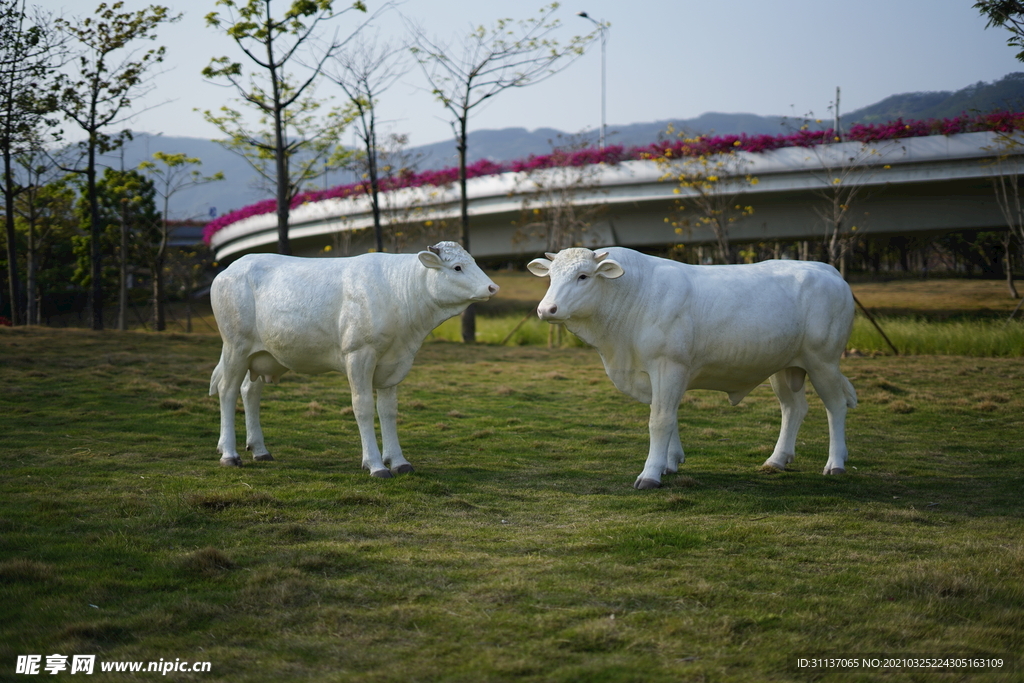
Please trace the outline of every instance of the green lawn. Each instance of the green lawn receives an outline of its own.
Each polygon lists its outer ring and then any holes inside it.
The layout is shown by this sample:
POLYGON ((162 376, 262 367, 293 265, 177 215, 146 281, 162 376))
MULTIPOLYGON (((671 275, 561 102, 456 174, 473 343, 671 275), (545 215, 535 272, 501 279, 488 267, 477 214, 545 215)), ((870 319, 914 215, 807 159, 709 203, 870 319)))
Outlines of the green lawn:
POLYGON ((276 460, 235 469, 217 466, 217 400, 206 395, 220 340, 212 336, 23 329, 0 329, 0 416, 0 680, 36 680, 13 673, 18 655, 97 654, 96 680, 148 680, 160 674, 101 673, 100 661, 209 661, 210 673, 168 673, 172 680, 233 681, 1019 681, 1024 635, 1023 364, 1020 358, 865 357, 842 362, 861 399, 848 418, 849 475, 822 477, 828 441, 824 410, 814 396, 791 470, 776 475, 758 471, 777 437, 779 410, 769 388, 761 387, 734 409, 723 394, 690 392, 679 410, 687 463, 657 491, 631 489, 647 451, 647 408, 613 390, 593 349, 427 343, 400 392, 400 437, 416 473, 389 480, 375 480, 359 469, 358 435, 343 376, 289 376, 264 392, 263 425, 276 460), (1003 670, 934 672, 907 669, 836 671, 798 669, 798 657, 1001 655, 1003 670))

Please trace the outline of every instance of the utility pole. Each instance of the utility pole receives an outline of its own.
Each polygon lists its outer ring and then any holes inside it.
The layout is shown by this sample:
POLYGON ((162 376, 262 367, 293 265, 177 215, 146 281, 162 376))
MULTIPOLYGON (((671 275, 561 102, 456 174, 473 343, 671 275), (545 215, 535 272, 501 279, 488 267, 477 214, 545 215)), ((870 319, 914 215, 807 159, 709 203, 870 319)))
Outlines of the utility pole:
POLYGON ((839 138, 839 141, 843 140, 840 126, 841 124, 840 109, 840 87, 836 86, 836 93, 834 111, 834 125, 833 129, 834 133, 834 137, 839 138))
POLYGON ((599 147, 603 149, 606 145, 606 37, 608 25, 603 21, 598 22, 591 17, 585 12, 581 11, 577 15, 590 21, 596 25, 600 31, 601 41, 601 126, 599 136, 599 147))

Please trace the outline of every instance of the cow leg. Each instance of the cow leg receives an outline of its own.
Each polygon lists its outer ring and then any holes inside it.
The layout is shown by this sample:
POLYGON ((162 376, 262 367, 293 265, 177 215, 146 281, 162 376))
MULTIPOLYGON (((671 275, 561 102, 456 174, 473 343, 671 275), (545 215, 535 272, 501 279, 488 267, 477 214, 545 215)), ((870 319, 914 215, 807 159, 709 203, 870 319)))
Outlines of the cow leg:
POLYGON ((362 467, 370 471, 371 477, 388 478, 392 476, 382 459, 377 443, 374 425, 374 397, 372 380, 376 362, 375 354, 372 349, 367 348, 347 355, 346 361, 348 378, 350 383, 353 409, 360 435, 362 450, 362 467))
POLYGON ((780 403, 782 418, 780 433, 773 454, 762 465, 784 471, 787 465, 794 460, 797 435, 801 425, 808 411, 808 406, 805 390, 805 372, 800 368, 785 368, 770 377, 771 385, 780 403))
POLYGON ((678 419, 675 422, 674 432, 667 454, 667 462, 663 474, 676 474, 680 465, 685 461, 685 456, 681 442, 678 419))
POLYGON ((220 420, 220 435, 216 451, 221 454, 220 464, 227 466, 241 466, 241 459, 237 451, 235 427, 235 411, 241 386, 246 370, 243 358, 240 362, 236 355, 225 348, 211 379, 211 392, 219 394, 220 420))
POLYGON ((397 428, 398 406, 397 385, 390 387, 377 389, 377 413, 380 421, 381 437, 383 448, 383 462, 394 474, 406 474, 414 471, 412 465, 404 458, 399 442, 397 428))
POLYGON ((845 461, 848 455, 845 437, 845 423, 847 408, 856 406, 856 396, 852 386, 840 372, 838 367, 832 366, 809 372, 811 380, 826 409, 829 427, 829 456, 822 473, 828 475, 845 474, 845 461))
POLYGON ((253 382, 248 373, 246 373, 241 386, 241 392, 245 416, 246 432, 246 450, 253 452, 253 459, 257 461, 272 461, 273 457, 265 446, 263 433, 260 422, 260 400, 265 381, 260 376, 253 382))
POLYGON ((667 361, 655 363, 648 371, 652 386, 652 399, 649 423, 650 441, 648 457, 643 470, 634 483, 634 487, 638 489, 658 488, 661 484, 661 476, 668 466, 670 450, 678 439, 678 408, 686 385, 684 368, 667 361))

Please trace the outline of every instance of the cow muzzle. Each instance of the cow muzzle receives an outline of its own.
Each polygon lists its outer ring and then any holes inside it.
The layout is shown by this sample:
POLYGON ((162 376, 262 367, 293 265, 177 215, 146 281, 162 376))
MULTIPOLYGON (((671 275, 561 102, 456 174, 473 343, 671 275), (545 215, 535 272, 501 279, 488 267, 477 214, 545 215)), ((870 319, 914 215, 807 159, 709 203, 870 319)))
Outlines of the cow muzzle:
POLYGON ((480 302, 489 300, 492 297, 497 294, 500 289, 498 285, 492 283, 487 286, 487 293, 473 298, 471 300, 480 302))
POLYGON ((539 318, 543 320, 556 322, 566 319, 560 312, 558 305, 553 303, 542 302, 538 306, 537 311, 539 318))

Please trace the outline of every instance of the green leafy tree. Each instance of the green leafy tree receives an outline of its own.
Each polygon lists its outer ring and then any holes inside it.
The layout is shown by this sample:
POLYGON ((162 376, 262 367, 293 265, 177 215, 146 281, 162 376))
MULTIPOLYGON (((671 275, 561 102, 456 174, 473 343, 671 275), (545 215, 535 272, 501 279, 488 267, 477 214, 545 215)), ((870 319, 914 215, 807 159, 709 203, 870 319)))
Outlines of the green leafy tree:
POLYGON ((91 253, 90 293, 93 330, 103 330, 103 308, 104 304, 102 234, 103 230, 97 193, 97 155, 117 149, 123 142, 128 133, 112 136, 105 133, 103 129, 123 122, 129 114, 133 100, 153 87, 148 71, 163 60, 165 47, 156 47, 144 51, 135 47, 138 41, 155 39, 157 28, 164 23, 177 21, 181 16, 171 16, 167 7, 154 5, 135 12, 122 12, 123 2, 101 3, 92 17, 72 21, 57 19, 57 26, 77 44, 76 57, 71 61, 72 72, 60 80, 58 93, 61 111, 87 135, 80 145, 82 159, 70 170, 85 176, 84 194, 88 213, 91 253))
POLYGON ((988 19, 986 28, 999 27, 1007 29, 1011 34, 1007 41, 1008 46, 1021 50, 1016 55, 1017 60, 1024 61, 1024 3, 1017 0, 980 0, 972 6, 988 19))
POLYGON ((165 281, 164 273, 170 235, 170 222, 169 203, 172 196, 182 190, 225 179, 222 171, 206 177, 197 169, 202 163, 200 159, 182 153, 170 154, 159 151, 153 154, 153 161, 144 161, 139 164, 139 169, 148 175, 153 182, 155 192, 162 201, 162 215, 156 241, 151 248, 150 268, 152 273, 152 293, 153 323, 156 330, 161 331, 166 329, 165 306, 166 302, 165 281))
POLYGON ((313 93, 325 61, 341 47, 336 37, 315 62, 305 67, 300 60, 308 55, 322 24, 348 11, 367 12, 361 1, 337 12, 333 0, 292 0, 284 14, 277 18, 272 15, 271 0, 217 0, 216 5, 224 8, 225 16, 213 11, 206 16, 207 25, 224 30, 255 67, 254 71, 245 74, 242 64, 225 56, 214 58, 202 73, 206 78, 223 80, 240 95, 241 101, 259 112, 259 127, 253 129, 238 110, 223 106, 218 113, 203 111, 204 117, 228 137, 222 142, 227 148, 240 154, 265 178, 274 184, 277 207, 279 253, 290 254, 289 231, 290 202, 304 183, 322 173, 324 160, 338 153, 337 141, 350 119, 347 113, 336 109, 324 114, 313 93), (292 66, 304 66, 304 77, 297 77, 288 71, 292 66), (292 163, 301 159, 296 170, 292 163))
MULTIPOLYGON (((105 290, 117 289, 119 293, 118 328, 124 330, 127 326, 128 310, 130 303, 128 299, 128 275, 144 270, 151 260, 150 252, 159 235, 161 221, 156 206, 156 194, 152 181, 135 170, 122 171, 107 168, 96 184, 96 219, 99 226, 99 249, 105 265, 99 276, 104 279, 100 286, 105 290)), ((79 260, 75 280, 94 289, 93 255, 96 250, 92 231, 93 209, 86 198, 82 197, 79 203, 79 213, 83 226, 90 226, 90 230, 77 238, 75 252, 79 260)))
MULTIPOLYGON (((459 173, 461 232, 462 246, 470 252, 470 225, 466 187, 467 179, 468 123, 472 113, 501 92, 541 82, 562 71, 583 54, 587 46, 596 38, 600 28, 585 36, 575 36, 565 45, 560 45, 554 36, 560 26, 560 21, 552 16, 560 4, 554 3, 541 9, 537 17, 519 21, 508 18, 499 19, 489 28, 478 26, 459 44, 449 45, 430 38, 421 30, 414 28, 412 52, 420 64, 433 94, 449 113, 459 159, 459 173)), ((463 340, 475 341, 475 306, 470 305, 463 314, 463 340)))
POLYGON ((71 273, 65 270, 61 279, 47 281, 45 274, 62 267, 55 259, 59 254, 69 255, 72 238, 78 228, 74 210, 76 193, 67 177, 57 177, 56 168, 48 154, 36 151, 30 151, 19 156, 17 161, 21 169, 20 175, 24 180, 23 190, 19 195, 15 204, 17 224, 20 233, 24 236, 26 275, 26 324, 40 324, 42 319, 41 309, 43 300, 52 288, 65 289, 71 273))
POLYGON ((3 190, 8 269, 8 289, 11 302, 12 322, 16 325, 21 322, 21 299, 15 227, 15 199, 26 187, 17 180, 15 159, 21 154, 38 147, 42 129, 56 123, 51 117, 57 106, 46 84, 54 77, 54 69, 61 56, 61 41, 49 16, 37 10, 30 17, 25 0, 0 0, 0 153, 3 159, 3 190))

